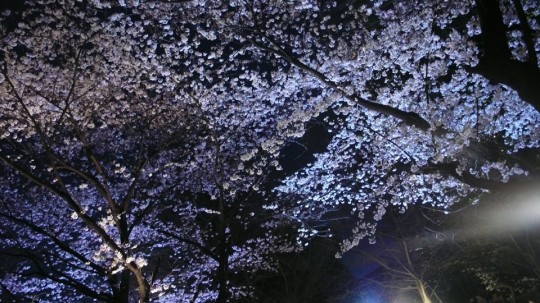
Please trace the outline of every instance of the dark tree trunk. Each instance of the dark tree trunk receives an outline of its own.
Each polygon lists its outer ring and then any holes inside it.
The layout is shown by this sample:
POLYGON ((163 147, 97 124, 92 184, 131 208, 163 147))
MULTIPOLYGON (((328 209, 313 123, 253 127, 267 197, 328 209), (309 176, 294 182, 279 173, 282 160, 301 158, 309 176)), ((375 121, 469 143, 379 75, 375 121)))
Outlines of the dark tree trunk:
POLYGON ((130 287, 129 289, 130 279, 130 272, 126 270, 122 271, 122 272, 112 276, 110 279, 110 283, 112 290, 112 298, 107 303, 129 303, 129 293, 130 287))
POLYGON ((228 274, 229 266, 228 257, 226 256, 220 260, 218 270, 218 277, 219 288, 218 297, 216 301, 216 303, 224 303, 228 302, 229 297, 228 284, 227 286, 228 278, 228 274))
POLYGON ((217 248, 218 252, 218 259, 219 264, 218 267, 217 280, 219 284, 219 288, 218 297, 215 303, 224 303, 228 302, 229 298, 228 282, 229 262, 229 245, 227 237, 227 223, 226 204, 223 195, 223 190, 220 185, 221 192, 219 200, 220 206, 219 226, 218 235, 219 243, 217 248))
POLYGON ((128 303, 129 301, 130 281, 130 272, 127 270, 123 270, 121 274, 120 289, 120 297, 121 301, 119 302, 124 302, 128 303))
POLYGON ((218 249, 219 253, 217 280, 219 284, 219 290, 218 297, 216 303, 227 303, 229 298, 228 283, 229 259, 228 248, 228 244, 226 232, 226 218, 224 214, 224 206, 220 209, 222 210, 220 218, 219 243, 218 249))
MULTIPOLYGON (((477 12, 479 17, 482 32, 481 37, 482 38, 481 45, 482 54, 478 65, 469 70, 484 77, 492 82, 507 85, 518 93, 521 99, 530 104, 538 111, 540 111, 540 70, 537 63, 537 57, 532 48, 528 47, 528 62, 522 62, 512 59, 507 37, 507 28, 504 23, 498 0, 476 0, 477 12)), ((525 17, 520 15, 521 28, 526 45, 531 45, 532 36, 528 34, 530 28, 525 17)), ((513 1, 519 14, 521 3, 518 1, 513 1)))

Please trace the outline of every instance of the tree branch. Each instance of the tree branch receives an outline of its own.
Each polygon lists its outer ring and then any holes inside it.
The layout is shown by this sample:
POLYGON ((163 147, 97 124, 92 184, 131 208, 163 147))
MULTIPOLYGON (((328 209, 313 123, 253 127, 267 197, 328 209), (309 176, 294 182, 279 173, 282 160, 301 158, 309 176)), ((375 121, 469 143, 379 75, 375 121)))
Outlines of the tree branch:
POLYGON ((157 229, 157 231, 165 235, 182 242, 188 244, 189 244, 197 248, 202 252, 213 259, 219 262, 219 256, 218 256, 205 246, 193 240, 182 237, 170 232, 163 229, 157 229))
MULTIPOLYGON (((469 68, 469 71, 479 74, 491 81, 497 83, 504 84, 516 91, 522 100, 530 104, 538 111, 540 111, 540 70, 537 64, 530 64, 535 61, 536 56, 529 53, 529 62, 525 63, 512 59, 506 34, 507 29, 504 23, 498 0, 476 0, 476 5, 482 32, 482 43, 480 46, 482 50, 482 55, 477 66, 469 68)), ((522 21, 521 18, 525 17, 523 14, 520 18, 521 27, 526 30, 526 20, 522 21)), ((524 31, 524 38, 527 39, 524 31)))
POLYGON ((19 252, 19 253, 0 250, 0 254, 7 255, 5 256, 21 257, 26 258, 34 264, 38 270, 40 275, 55 282, 69 286, 86 295, 92 298, 97 299, 102 301, 106 301, 110 300, 110 294, 99 293, 95 291, 71 277, 60 271, 53 266, 48 266, 46 262, 38 257, 36 254, 28 252, 19 252))
POLYGON ((520 23, 521 30, 528 54, 528 63, 534 66, 538 67, 538 60, 535 49, 534 43, 534 39, 532 35, 532 30, 530 26, 523 8, 522 4, 520 0, 512 0, 518 16, 520 23))
POLYGON ((103 276, 108 276, 108 271, 93 262, 78 252, 73 249, 68 245, 49 232, 38 226, 28 221, 17 218, 11 215, 0 212, 0 216, 2 216, 22 225, 26 226, 30 228, 37 233, 45 236, 52 240, 60 249, 68 253, 78 259, 82 262, 89 265, 92 268, 98 273, 103 276))
POLYGON ((365 108, 376 112, 395 117, 408 125, 414 126, 425 131, 430 128, 430 123, 415 112, 409 112, 398 109, 391 106, 367 100, 355 94, 348 94, 341 88, 339 84, 329 79, 322 73, 314 68, 311 67, 301 61, 288 52, 270 37, 259 33, 261 35, 272 43, 276 48, 269 47, 252 39, 252 43, 257 47, 272 53, 284 59, 301 70, 313 76, 326 85, 342 95, 349 100, 365 108))

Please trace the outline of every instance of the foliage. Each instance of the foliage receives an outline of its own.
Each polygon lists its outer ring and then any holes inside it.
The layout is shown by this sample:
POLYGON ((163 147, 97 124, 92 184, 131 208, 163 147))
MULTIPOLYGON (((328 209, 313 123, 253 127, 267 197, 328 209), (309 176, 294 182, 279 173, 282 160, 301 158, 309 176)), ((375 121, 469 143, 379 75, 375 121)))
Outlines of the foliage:
MULTIPOLYGON (((202 36, 186 38, 190 27, 188 19, 171 29, 169 23, 174 16, 167 13, 166 7, 152 9, 153 3, 125 9, 92 3, 38 2, 28 4, 14 28, 4 27, 2 102, 2 231, 8 241, 3 244, 2 255, 28 260, 4 277, 3 283, 12 294, 48 301, 59 301, 65 296, 77 301, 87 297, 103 301, 119 301, 138 296, 141 301, 214 300, 226 300, 230 293, 240 297, 251 294, 233 274, 273 268, 269 254, 297 249, 284 233, 269 233, 281 225, 288 225, 290 220, 269 206, 274 198, 257 194, 257 187, 277 163, 270 152, 281 138, 276 119, 292 110, 271 99, 253 101, 244 91, 256 94, 249 86, 233 85, 226 79, 212 85, 198 78, 192 69, 197 59, 187 55, 202 36), (167 39, 168 31, 177 41, 160 52, 156 44, 167 39), (268 119, 268 112, 284 112, 268 119)), ((265 92, 278 89, 257 87, 265 92)))

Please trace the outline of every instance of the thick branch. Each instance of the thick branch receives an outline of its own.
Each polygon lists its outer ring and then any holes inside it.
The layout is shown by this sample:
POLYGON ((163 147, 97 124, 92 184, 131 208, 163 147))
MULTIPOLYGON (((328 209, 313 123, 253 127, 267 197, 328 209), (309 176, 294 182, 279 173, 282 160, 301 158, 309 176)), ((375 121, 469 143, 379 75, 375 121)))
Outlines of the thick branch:
MULTIPOLYGON (((515 90, 524 101, 532 105, 538 111, 540 111, 540 70, 537 65, 533 63, 536 57, 529 52, 529 62, 521 62, 511 58, 511 53, 508 44, 508 40, 506 36, 507 29, 504 23, 498 0, 476 0, 478 14, 482 31, 482 56, 478 65, 469 69, 470 71, 481 75, 491 81, 497 83, 504 84, 515 90)), ((525 16, 520 16, 520 21, 523 29, 527 20, 521 20, 525 16)))
POLYGON ((0 160, 1 160, 18 173, 25 177, 30 181, 42 187, 67 203, 68 205, 89 228, 95 232, 113 249, 121 253, 124 258, 127 256, 115 241, 90 217, 84 213, 82 209, 72 198, 69 194, 55 187, 51 184, 41 179, 15 163, 11 161, 0 153, 0 160))
POLYGON ((518 16, 520 23, 521 31, 523 35, 524 42, 526 46, 528 54, 528 62, 534 66, 538 66, 538 60, 535 49, 534 43, 534 39, 532 35, 532 30, 527 19, 527 17, 523 8, 522 4, 520 0, 512 0, 518 16))
POLYGON ((170 232, 163 229, 157 229, 157 231, 161 233, 174 239, 193 246, 197 248, 203 253, 208 256, 217 261, 219 261, 219 257, 215 254, 208 248, 201 244, 193 240, 182 237, 170 232))
POLYGON ((509 184, 499 181, 491 180, 487 179, 479 178, 466 171, 458 173, 458 165, 455 161, 450 163, 430 163, 427 167, 422 170, 422 172, 427 173, 440 173, 444 175, 449 175, 462 182, 473 187, 491 190, 499 190, 507 186, 509 184))
POLYGON ((0 282, 0 287, 3 291, 3 295, 6 296, 7 296, 13 300, 13 302, 17 303, 21 303, 31 301, 27 298, 22 297, 23 299, 20 299, 19 296, 10 291, 10 289, 0 282), (22 300, 24 299, 24 301, 22 300))
POLYGON ((423 118, 417 113, 404 111, 391 106, 367 100, 355 94, 348 94, 335 82, 327 78, 324 74, 302 62, 284 49, 269 37, 263 36, 271 42, 277 49, 263 45, 263 44, 253 40, 254 45, 261 49, 268 51, 286 60, 293 65, 305 72, 313 76, 327 86, 335 90, 349 100, 354 102, 367 109, 380 113, 394 117, 406 123, 406 124, 414 126, 424 131, 430 128, 429 122, 423 118))
POLYGON ((133 261, 132 262, 126 263, 126 268, 128 268, 134 275, 138 285, 139 301, 141 303, 148 303, 150 300, 150 286, 143 274, 140 267, 133 261))
POLYGON ((2 250, 0 254, 17 257, 22 257, 27 259, 31 261, 35 265, 39 272, 38 273, 46 278, 56 282, 71 287, 84 294, 90 297, 103 301, 110 301, 110 295, 96 292, 87 286, 81 283, 69 276, 55 268, 55 266, 48 266, 45 261, 41 259, 36 255, 32 253, 22 252, 19 253, 2 250))
POLYGON ((499 0, 476 0, 477 11, 479 16, 482 33, 481 35, 483 44, 483 57, 493 57, 509 59, 511 55, 506 34, 507 29, 503 21, 502 14, 499 5, 499 0))
POLYGON ((102 276, 107 276, 108 274, 106 270, 100 266, 88 259, 84 256, 70 247, 67 243, 65 243, 49 232, 42 228, 28 221, 20 219, 8 214, 0 213, 0 215, 20 224, 28 227, 39 234, 43 235, 47 237, 53 241, 60 249, 68 253, 78 259, 82 262, 89 265, 91 267, 102 276))

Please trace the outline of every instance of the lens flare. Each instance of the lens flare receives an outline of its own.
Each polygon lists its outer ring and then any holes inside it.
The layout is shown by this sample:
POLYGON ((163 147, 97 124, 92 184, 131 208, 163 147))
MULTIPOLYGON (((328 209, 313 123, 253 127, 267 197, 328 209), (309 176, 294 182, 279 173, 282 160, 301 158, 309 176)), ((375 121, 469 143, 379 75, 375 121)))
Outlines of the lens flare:
POLYGON ((491 199, 482 202, 472 211, 467 220, 469 222, 465 225, 466 233, 470 237, 485 236, 497 236, 498 234, 512 232, 510 233, 522 232, 540 227, 540 188, 536 188, 526 190, 514 191, 502 194, 493 194, 491 199))

